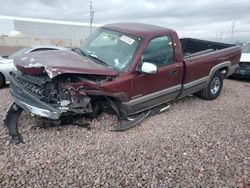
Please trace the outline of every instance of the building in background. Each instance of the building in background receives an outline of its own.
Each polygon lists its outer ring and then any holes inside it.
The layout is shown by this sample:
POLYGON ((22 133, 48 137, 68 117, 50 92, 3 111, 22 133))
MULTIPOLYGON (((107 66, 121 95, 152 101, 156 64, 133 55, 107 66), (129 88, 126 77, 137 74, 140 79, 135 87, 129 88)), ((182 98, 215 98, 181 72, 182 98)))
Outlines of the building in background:
MULTIPOLYGON (((9 39, 10 37, 21 38, 19 40, 25 41, 30 40, 28 45, 32 45, 33 43, 44 44, 50 44, 66 46, 79 46, 80 43, 85 40, 85 38, 89 35, 90 31, 90 27, 89 23, 85 23, 64 21, 55 20, 39 19, 18 17, 6 16, 0 16, 0 34, 5 40, 0 40, 0 45, 9 40, 14 40, 13 38, 9 39)), ((92 24, 92 31, 101 25, 96 24, 92 24)), ((16 43, 17 46, 21 44, 16 43)))

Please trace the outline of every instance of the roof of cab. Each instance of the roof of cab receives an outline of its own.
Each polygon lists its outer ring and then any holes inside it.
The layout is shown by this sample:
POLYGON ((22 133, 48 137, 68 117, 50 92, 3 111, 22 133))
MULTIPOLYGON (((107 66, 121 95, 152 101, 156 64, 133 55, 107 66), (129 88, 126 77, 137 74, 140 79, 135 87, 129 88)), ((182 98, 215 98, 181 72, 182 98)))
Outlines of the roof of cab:
POLYGON ((158 26, 154 25, 139 23, 115 23, 111 24, 108 24, 101 27, 104 28, 108 29, 125 33, 138 36, 145 37, 148 35, 163 33, 169 32, 173 32, 173 30, 158 26))

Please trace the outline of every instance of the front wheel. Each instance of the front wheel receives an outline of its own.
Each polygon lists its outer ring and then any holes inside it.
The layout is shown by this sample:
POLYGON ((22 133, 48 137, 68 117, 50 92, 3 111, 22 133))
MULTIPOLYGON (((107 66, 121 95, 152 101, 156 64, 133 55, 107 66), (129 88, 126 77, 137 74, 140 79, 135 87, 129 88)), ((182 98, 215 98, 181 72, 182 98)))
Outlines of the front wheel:
POLYGON ((210 80, 206 88, 202 90, 199 93, 198 91, 198 96, 202 98, 207 100, 211 100, 216 99, 219 95, 221 91, 223 84, 223 77, 222 75, 219 71, 215 73, 210 80))

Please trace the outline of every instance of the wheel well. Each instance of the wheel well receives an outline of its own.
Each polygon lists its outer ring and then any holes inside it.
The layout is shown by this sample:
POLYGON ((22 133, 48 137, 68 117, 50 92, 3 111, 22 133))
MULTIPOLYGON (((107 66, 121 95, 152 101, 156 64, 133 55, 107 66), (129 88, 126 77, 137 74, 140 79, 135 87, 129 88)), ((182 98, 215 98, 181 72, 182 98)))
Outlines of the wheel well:
POLYGON ((107 100, 111 108, 113 108, 114 112, 115 110, 117 114, 116 114, 120 120, 120 118, 125 118, 127 114, 127 109, 123 106, 121 102, 118 98, 109 96, 110 97, 106 97, 107 100), (114 105, 116 106, 113 106, 114 105), (117 109, 114 109, 115 108, 117 109))
POLYGON ((224 78, 225 78, 229 70, 229 68, 227 67, 223 67, 218 70, 219 71, 220 71, 223 77, 224 78))
POLYGON ((92 104, 97 105, 100 107, 100 111, 102 112, 111 113, 109 114, 114 114, 120 119, 126 117, 127 111, 126 111, 127 109, 122 105, 121 101, 117 98, 112 96, 100 95, 90 96, 92 99, 92 104))

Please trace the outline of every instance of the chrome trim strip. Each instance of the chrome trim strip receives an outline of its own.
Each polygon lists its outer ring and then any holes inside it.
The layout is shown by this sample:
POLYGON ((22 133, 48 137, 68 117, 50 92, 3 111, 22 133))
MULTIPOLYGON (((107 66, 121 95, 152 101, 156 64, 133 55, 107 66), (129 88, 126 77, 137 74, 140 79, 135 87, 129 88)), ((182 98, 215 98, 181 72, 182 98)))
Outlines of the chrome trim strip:
POLYGON ((185 84, 184 85, 184 89, 187 89, 198 85, 204 82, 208 82, 207 81, 209 78, 209 76, 208 76, 201 78, 187 83, 185 84))
POLYGON ((138 98, 142 96, 142 94, 137 94, 139 95, 133 96, 130 98, 133 99, 138 98))
POLYGON ((163 95, 177 91, 181 89, 181 84, 178 84, 178 85, 162 90, 156 92, 143 96, 130 100, 132 101, 125 102, 129 105, 135 105, 139 103, 145 102, 146 101, 151 100, 155 98, 159 97, 163 95))

